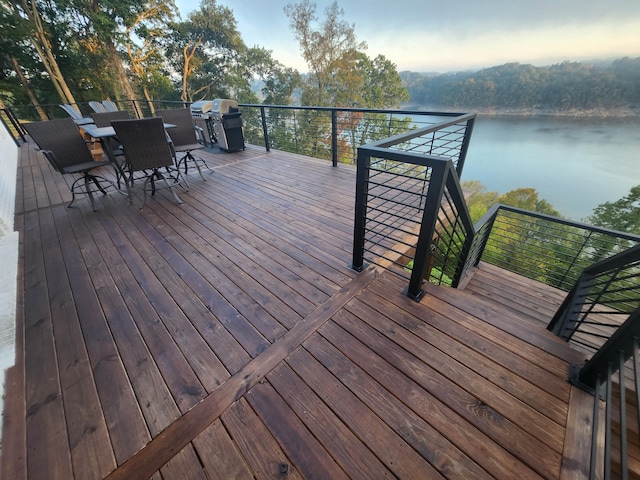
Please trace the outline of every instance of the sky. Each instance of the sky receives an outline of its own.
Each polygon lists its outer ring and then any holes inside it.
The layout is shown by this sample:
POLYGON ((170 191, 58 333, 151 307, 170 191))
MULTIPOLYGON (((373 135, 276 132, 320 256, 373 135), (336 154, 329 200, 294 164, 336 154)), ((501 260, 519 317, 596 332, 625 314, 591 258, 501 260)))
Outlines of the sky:
MULTIPOLYGON (((601 58, 640 57, 640 0, 366 0, 337 0, 344 13, 343 20, 354 25, 357 40, 368 43, 367 55, 372 58, 380 54, 396 64, 398 71, 441 72, 478 69, 510 62, 529 63, 540 66, 569 61, 588 61, 601 58)), ((283 10, 285 5, 302 2, 290 0, 217 0, 218 4, 231 8, 244 42, 249 46, 259 46, 272 51, 272 56, 286 66, 304 72, 308 70, 283 10)), ((183 18, 199 7, 199 0, 175 0, 183 18)), ((332 2, 328 0, 316 0, 317 14, 322 20, 325 10, 332 2)))

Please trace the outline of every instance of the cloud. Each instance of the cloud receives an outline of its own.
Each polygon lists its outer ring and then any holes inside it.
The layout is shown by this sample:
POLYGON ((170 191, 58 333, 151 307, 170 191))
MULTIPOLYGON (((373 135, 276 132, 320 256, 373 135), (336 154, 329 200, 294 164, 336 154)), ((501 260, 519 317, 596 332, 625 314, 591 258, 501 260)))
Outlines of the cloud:
MULTIPOLYGON (((404 0, 394 3, 384 0, 340 0, 339 5, 344 11, 343 20, 355 25, 356 38, 369 43, 368 56, 384 55, 402 70, 437 71, 476 68, 514 61, 542 65, 568 60, 582 60, 603 57, 640 56, 640 0, 540 0, 528 2, 513 0, 459 0, 446 2, 441 0, 404 0)), ((307 71, 298 44, 289 28, 289 22, 283 11, 285 5, 302 1, 276 0, 243 0, 236 2, 217 0, 220 4, 229 6, 233 10, 239 30, 248 46, 259 45, 273 52, 274 57, 287 66, 307 71)), ((176 0, 183 15, 198 7, 197 0, 176 0)), ((317 0, 317 13, 321 19, 332 0, 317 0)))

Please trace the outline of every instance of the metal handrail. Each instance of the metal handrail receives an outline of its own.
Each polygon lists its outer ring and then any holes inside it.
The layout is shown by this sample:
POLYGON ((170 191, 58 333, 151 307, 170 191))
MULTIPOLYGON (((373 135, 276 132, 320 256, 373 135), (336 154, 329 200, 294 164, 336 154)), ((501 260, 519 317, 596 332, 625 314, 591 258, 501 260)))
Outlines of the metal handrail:
POLYGON ((462 276, 467 275, 481 260, 569 292, 583 270, 594 263, 632 246, 640 243, 640 236, 612 230, 500 204, 491 207, 487 213, 476 223, 474 240, 462 270, 462 276), (521 234, 516 243, 510 241, 515 231, 521 234))
MULTIPOLYGON (((448 119, 451 125, 460 124, 459 120, 463 113, 392 109, 343 108, 333 107, 274 105, 239 103, 243 113, 244 136, 248 143, 264 146, 266 150, 273 148, 331 160, 335 167, 340 163, 355 163, 358 146, 426 127, 432 127, 432 131, 444 132, 448 119)), ((423 145, 411 145, 409 136, 405 141, 405 145, 394 144, 394 148, 407 148, 438 156, 456 157, 455 165, 461 173, 467 152, 468 138, 458 141, 458 132, 449 132, 450 139, 428 139, 427 144, 434 150, 426 152, 423 145)), ((188 107, 190 102, 160 100, 133 99, 115 101, 119 108, 129 111, 134 118, 152 116, 157 108, 178 107, 188 107)), ((65 116, 57 104, 38 105, 51 119, 65 116)), ((475 115, 469 115, 462 132, 469 137, 472 131, 475 115)), ((35 106, 17 106, 27 114, 20 118, 35 118, 35 106)), ((86 116, 92 112, 87 102, 79 102, 73 105, 86 116)), ((423 132, 416 137, 424 137, 423 132)))
POLYGON ((627 437, 628 422, 636 415, 636 421, 640 423, 640 244, 595 264, 585 269, 547 328, 592 356, 585 363, 570 366, 569 382, 594 394, 594 399, 590 478, 597 478, 600 474, 609 479, 613 470, 619 470, 622 478, 628 478, 629 443, 627 437), (604 444, 599 452, 600 430, 604 430, 604 444), (605 416, 603 423, 600 417, 603 399, 605 416), (629 406, 635 410, 632 416, 628 416, 629 406), (616 403, 618 415, 612 415, 616 403), (617 453, 612 449, 615 444, 617 453))
MULTIPOLYGON (((403 137, 406 144, 413 137, 404 137, 410 131, 417 131, 425 125, 433 131, 441 131, 447 122, 443 119, 451 119, 450 125, 459 124, 463 113, 407 110, 325 107, 252 104, 238 104, 242 109, 246 125, 245 136, 251 144, 264 145, 267 150, 274 148, 331 160, 335 167, 339 163, 356 163, 358 146, 375 142, 399 135, 403 137)), ((465 150, 455 155, 461 158, 461 162, 456 162, 461 171, 465 156, 468 142, 463 142, 465 150)), ((439 151, 423 152, 443 156, 442 147, 439 151)), ((424 132, 414 133, 414 137, 424 137, 424 132)), ((452 141, 456 149, 461 145, 458 141, 452 141)), ((467 120, 472 123, 476 115, 471 115, 467 120)), ((470 136, 472 128, 466 130, 470 136)), ((400 144, 393 141, 395 148, 400 144)), ((434 142, 428 141, 432 147, 434 142)))
POLYGON ((26 133, 14 113, 10 108, 0 108, 0 121, 11 136, 17 146, 21 146, 20 145, 17 138, 21 138, 23 142, 26 142, 26 133))
MULTIPOLYGON (((623 327, 624 316, 631 318, 635 313, 636 317, 640 306, 640 243, 632 248, 585 268, 547 328, 560 337, 568 341, 572 340, 583 326, 599 326, 601 331, 590 335, 608 339, 607 343, 611 341, 623 327)), ((580 344, 597 352, 592 358, 596 360, 603 355, 603 349, 597 349, 582 340, 580 344)), ((589 381, 585 382, 593 387, 595 383, 595 373, 588 376, 589 381)), ((583 369, 581 375, 585 375, 588 370, 583 369)))
POLYGON ((455 119, 381 140, 358 148, 354 234, 354 245, 352 267, 357 270, 364 268, 365 257, 369 262, 386 268, 390 264, 408 268, 392 270, 400 274, 405 270, 411 271, 406 294, 419 302, 424 293, 421 287, 424 278, 429 278, 436 283, 445 283, 456 286, 461 278, 461 259, 466 257, 473 238, 473 226, 460 185, 458 172, 461 172, 475 117, 471 115, 461 115, 455 119), (432 152, 447 153, 457 151, 458 157, 437 156, 432 152), (458 147, 450 150, 453 134, 459 143, 458 147))

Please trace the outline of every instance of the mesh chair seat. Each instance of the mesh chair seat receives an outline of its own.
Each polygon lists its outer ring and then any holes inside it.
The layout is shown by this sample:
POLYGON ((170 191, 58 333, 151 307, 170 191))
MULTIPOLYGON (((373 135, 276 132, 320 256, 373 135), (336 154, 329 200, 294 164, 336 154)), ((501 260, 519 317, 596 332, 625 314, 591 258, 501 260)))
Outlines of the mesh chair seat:
MULTIPOLYGON (((175 145, 175 141, 174 143, 174 148, 176 152, 186 152, 205 148, 202 144, 196 143, 195 144, 179 145, 181 146, 175 145)), ((172 137, 172 141, 173 143, 173 139, 172 137)))
MULTIPOLYGON (((121 120, 111 122, 114 130, 122 145, 131 180, 134 172, 145 171, 143 189, 144 194, 143 207, 146 202, 146 195, 149 186, 153 196, 158 188, 156 182, 160 181, 165 187, 169 188, 178 205, 182 203, 174 189, 175 185, 180 184, 180 176, 176 168, 162 118, 157 117, 135 120, 121 120)), ((132 198, 130 185, 133 181, 126 181, 128 193, 132 204, 132 198)))
POLYGON ((188 166, 190 162, 196 167, 202 179, 206 180, 202 172, 201 166, 211 169, 205 160, 192 154, 193 151, 206 148, 202 144, 198 143, 195 126, 189 109, 173 109, 159 110, 155 113, 167 123, 176 125, 176 127, 166 130, 172 140, 173 148, 176 153, 184 153, 184 155, 178 159, 176 154, 176 163, 179 169, 182 164, 184 167, 184 174, 188 173, 188 166))
POLYGON ((106 188, 111 186, 115 187, 114 183, 102 176, 89 173, 94 169, 110 164, 111 162, 105 160, 95 161, 72 118, 64 118, 55 120, 27 123, 24 127, 43 153, 55 170, 62 174, 82 174, 82 176, 76 179, 69 188, 72 194, 72 199, 68 206, 69 208, 74 202, 77 194, 88 194, 93 210, 97 210, 93 193, 99 192, 106 194, 106 188))

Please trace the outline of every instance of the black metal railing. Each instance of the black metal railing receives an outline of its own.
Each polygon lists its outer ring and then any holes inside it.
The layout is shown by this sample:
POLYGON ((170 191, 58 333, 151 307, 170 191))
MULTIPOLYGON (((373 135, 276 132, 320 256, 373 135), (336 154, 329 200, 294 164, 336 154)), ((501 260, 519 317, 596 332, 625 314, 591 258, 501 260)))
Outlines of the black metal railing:
POLYGON ((0 108, 0 121, 2 124, 12 137, 17 146, 21 145, 18 140, 19 139, 26 143, 26 133, 12 109, 8 108, 0 108))
POLYGON ((471 134, 475 115, 466 122, 462 123, 457 120, 464 114, 445 112, 433 112, 410 110, 393 110, 249 104, 240 104, 245 124, 245 136, 248 142, 253 144, 329 160, 335 165, 339 163, 355 163, 359 146, 427 127, 435 127, 430 133, 435 138, 427 138, 422 134, 418 135, 419 141, 412 145, 407 138, 405 148, 436 156, 444 156, 448 158, 465 158, 466 152, 459 151, 468 145, 468 141, 461 137, 471 134), (447 130, 443 125, 448 118, 453 120, 447 130))
POLYGON ((461 261, 470 247, 473 234, 473 227, 460 186, 458 173, 462 170, 475 115, 460 115, 457 119, 444 121, 439 124, 419 129, 363 146, 358 148, 353 261, 353 269, 361 270, 367 262, 386 268, 394 265, 393 271, 408 278, 407 295, 417 300, 423 296, 421 285, 425 276, 436 283, 457 285, 461 274, 461 261))
MULTIPOLYGON (((625 251, 585 268, 551 322, 548 328, 560 337, 593 355, 592 360, 597 360, 606 351, 602 348, 606 341, 610 341, 616 336, 618 331, 633 314, 637 316, 640 305, 640 244, 625 251)), ((595 371, 581 365, 580 382, 594 387, 596 374, 603 374, 603 370, 595 371)), ((632 349, 627 348, 630 355, 632 349)), ((617 350, 614 355, 617 360, 617 350)))
POLYGON ((640 316, 640 244, 585 269, 549 325, 549 329, 581 350, 590 358, 585 364, 571 366, 569 379, 572 383, 594 394, 594 416, 592 433, 591 478, 610 478, 613 472, 621 478, 628 478, 628 468, 631 448, 636 456, 640 450, 637 443, 640 424, 632 422, 640 422, 640 368, 639 360, 640 316), (600 435, 604 435, 604 449, 598 449, 600 435), (604 420, 600 412, 604 407, 604 420))
MULTIPOLYGON (((242 112, 245 140, 252 144, 315 157, 332 161, 334 166, 340 163, 355 163, 358 146, 420 129, 427 126, 439 126, 431 132, 432 138, 416 137, 407 141, 403 148, 416 150, 424 153, 451 158, 464 159, 468 142, 464 135, 470 136, 475 116, 464 123, 457 122, 462 114, 449 112, 433 112, 414 110, 366 109, 326 107, 248 104, 238 104, 242 112), (447 128, 442 125, 446 119, 454 119, 447 128)), ((159 100, 134 99, 114 101, 119 108, 128 111, 133 118, 152 117, 158 108, 188 107, 190 102, 159 100)), ((33 105, 16 106, 17 119, 32 120, 39 118, 33 105)), ((37 106, 50 118, 60 118, 67 115, 56 103, 37 106)), ((88 102, 79 102, 73 105, 86 117, 93 113, 88 102)), ((454 161, 461 170, 463 162, 454 161)))
POLYGON ((640 236, 615 231, 504 205, 494 205, 475 226, 476 233, 463 269, 463 276, 481 260, 565 291, 569 291, 585 268, 616 253, 640 243, 640 236))

